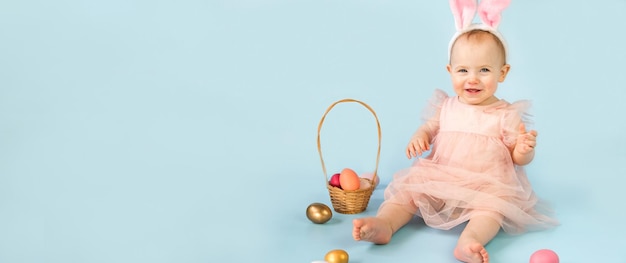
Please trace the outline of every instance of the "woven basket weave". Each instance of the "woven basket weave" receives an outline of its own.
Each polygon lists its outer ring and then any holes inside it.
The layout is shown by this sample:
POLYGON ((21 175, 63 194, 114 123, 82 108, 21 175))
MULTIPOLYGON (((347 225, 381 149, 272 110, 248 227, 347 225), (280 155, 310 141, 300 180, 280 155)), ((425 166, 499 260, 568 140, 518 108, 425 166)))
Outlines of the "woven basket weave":
POLYGON ((379 161, 381 145, 381 129, 379 121, 375 112, 371 107, 362 101, 351 99, 342 99, 331 104, 324 113, 318 125, 317 138, 317 147, 319 154, 321 163, 325 178, 326 186, 328 190, 333 208, 336 212, 344 214, 357 214, 366 210, 371 196, 376 186, 374 182, 376 181, 377 172, 379 161), (369 187, 351 191, 344 190, 340 188, 330 185, 328 176, 322 154, 320 137, 322 126, 327 115, 335 105, 349 102, 357 103, 368 109, 373 115, 376 121, 378 136, 378 144, 376 161, 374 174, 371 180, 366 178, 360 178, 361 182, 361 185, 369 185, 369 187))

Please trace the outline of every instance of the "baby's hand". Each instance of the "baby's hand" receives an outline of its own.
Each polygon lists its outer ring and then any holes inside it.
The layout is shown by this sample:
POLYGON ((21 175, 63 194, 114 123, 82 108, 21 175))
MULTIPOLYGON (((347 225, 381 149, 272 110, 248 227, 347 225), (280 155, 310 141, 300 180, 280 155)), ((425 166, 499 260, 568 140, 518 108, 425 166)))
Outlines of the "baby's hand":
POLYGON ((515 149, 518 153, 523 154, 527 154, 533 151, 536 145, 536 143, 537 131, 533 130, 531 130, 527 132, 524 123, 521 123, 519 127, 519 133, 516 144, 515 149))
POLYGON ((406 149, 406 154, 409 159, 416 157, 426 151, 430 150, 429 137, 425 132, 421 131, 417 131, 412 137, 406 149))

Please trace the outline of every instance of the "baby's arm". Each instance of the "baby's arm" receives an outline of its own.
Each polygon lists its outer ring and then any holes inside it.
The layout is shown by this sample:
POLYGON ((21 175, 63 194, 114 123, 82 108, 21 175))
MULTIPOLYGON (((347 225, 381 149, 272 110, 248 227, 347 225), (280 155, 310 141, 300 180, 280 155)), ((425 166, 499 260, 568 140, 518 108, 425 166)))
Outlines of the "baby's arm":
POLYGON ((428 124, 424 124, 413 134, 406 149, 406 156, 410 159, 419 155, 426 151, 430 150, 430 138, 428 130, 428 124))
POLYGON ((441 108, 445 101, 448 97, 446 93, 440 90, 436 90, 434 95, 429 101, 429 105, 423 115, 424 122, 412 136, 406 148, 406 156, 410 159, 421 155, 426 151, 431 150, 431 141, 435 137, 439 130, 439 120, 441 108))
POLYGON ((512 152, 512 159, 515 164, 520 165, 525 165, 529 163, 533 160, 535 152, 534 149, 536 145, 536 138, 538 133, 534 129, 527 132, 525 126, 522 122, 519 127, 519 134, 517 138, 516 144, 512 152))

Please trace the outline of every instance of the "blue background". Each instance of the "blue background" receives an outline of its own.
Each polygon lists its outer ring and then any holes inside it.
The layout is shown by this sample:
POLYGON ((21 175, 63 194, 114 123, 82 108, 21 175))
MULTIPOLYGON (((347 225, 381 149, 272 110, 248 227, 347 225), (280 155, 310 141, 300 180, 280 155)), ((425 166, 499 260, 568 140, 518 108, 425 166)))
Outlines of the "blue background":
MULTIPOLYGON (((461 228, 445 231, 430 229, 417 219, 398 232, 390 244, 381 246, 351 240, 351 219, 374 214, 382 199, 382 191, 394 172, 411 164, 404 155, 405 142, 420 123, 421 111, 436 87, 452 93, 446 66, 448 42, 455 29, 447 1, 319 0, 100 1, 63 0, 53 1, 0 1, 0 262, 309 262, 322 259, 332 249, 345 249, 350 255, 350 263, 383 262, 456 262, 451 253, 461 228), (318 122, 329 104, 342 98, 360 99, 376 109, 382 128, 382 149, 379 161, 380 186, 374 192, 367 211, 359 215, 334 214, 332 221, 316 226, 305 218, 305 209, 312 202, 330 203, 315 142, 318 122)), ((626 0, 583 1, 514 1, 504 13, 500 29, 509 43, 511 72, 496 94, 510 102, 526 98, 533 101, 534 128, 539 131, 537 156, 527 168, 537 194, 552 204, 561 223, 557 229, 514 236, 499 234, 488 246, 493 262, 527 262, 532 252, 545 247, 558 252, 562 262, 625 262, 623 177, 626 173, 625 104, 626 19, 626 0)), ((375 169, 376 131, 372 115, 358 104, 340 104, 332 110, 323 126, 322 147, 329 174, 349 166, 361 174, 375 169)))

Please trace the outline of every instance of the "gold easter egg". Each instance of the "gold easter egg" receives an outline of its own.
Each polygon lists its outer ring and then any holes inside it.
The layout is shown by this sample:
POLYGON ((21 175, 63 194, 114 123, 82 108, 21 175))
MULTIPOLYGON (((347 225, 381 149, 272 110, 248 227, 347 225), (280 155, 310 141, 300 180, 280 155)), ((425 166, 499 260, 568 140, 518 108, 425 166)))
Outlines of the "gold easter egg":
POLYGON ((320 203, 312 203, 307 207, 306 214, 307 218, 314 223, 318 224, 322 224, 328 222, 332 217, 332 212, 330 208, 324 204, 320 203))
POLYGON ((337 250, 332 250, 327 253, 325 257, 325 261, 329 263, 348 263, 349 259, 349 255, 346 251, 339 249, 335 249, 337 250))

